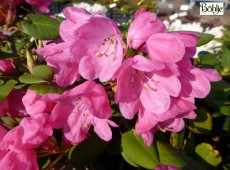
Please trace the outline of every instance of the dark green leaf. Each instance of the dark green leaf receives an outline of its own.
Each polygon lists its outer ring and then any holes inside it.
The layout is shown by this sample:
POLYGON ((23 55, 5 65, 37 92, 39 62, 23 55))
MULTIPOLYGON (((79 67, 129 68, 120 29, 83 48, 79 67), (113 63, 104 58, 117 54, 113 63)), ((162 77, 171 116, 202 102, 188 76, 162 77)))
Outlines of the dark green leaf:
POLYGON ((211 89, 212 92, 218 92, 216 93, 223 92, 230 92, 230 84, 229 84, 223 80, 216 82, 212 82, 211 85, 212 88, 211 89))
POLYGON ((196 111, 197 115, 196 119, 192 120, 189 121, 189 125, 188 127, 193 133, 202 134, 209 134, 211 132, 212 128, 212 118, 209 112, 204 108, 198 108, 196 111))
POLYGON ((149 169, 153 169, 159 162, 159 160, 156 147, 155 146, 155 145, 150 147, 146 146, 141 137, 138 135, 133 131, 130 131, 123 134, 122 135, 122 155, 125 160, 132 165, 137 166, 143 167, 149 169))
POLYGON ((213 166, 217 166, 218 165, 222 162, 222 158, 218 150, 215 150, 210 144, 206 143, 202 143, 198 145, 197 145, 195 149, 196 154, 202 159, 209 164, 213 166))
POLYGON ((13 89, 15 85, 15 81, 14 80, 10 80, 8 81, 4 84, 5 85, 0 86, 0 102, 2 102, 9 94, 13 89))
POLYGON ((204 170, 204 168, 197 162, 191 158, 187 156, 178 150, 174 148, 168 144, 163 142, 157 141, 157 147, 160 159, 160 162, 166 165, 173 165, 177 167, 180 167, 186 170, 193 170, 195 169, 200 170, 204 170))
POLYGON ((194 32, 194 33, 199 35, 200 37, 200 39, 198 41, 196 46, 199 47, 208 43, 212 40, 214 39, 214 35, 206 33, 194 32))
POLYGON ((230 117, 225 117, 225 120, 223 125, 223 129, 230 132, 230 117))
POLYGON ((200 53, 199 51, 198 57, 200 64, 204 65, 202 66, 205 67, 214 67, 216 64, 216 56, 213 54, 205 51, 201 51, 200 53))
POLYGON ((34 84, 32 85, 28 88, 28 89, 36 92, 41 95, 47 94, 48 93, 53 93, 62 94, 64 91, 65 90, 59 87, 46 84, 34 84))
POLYGON ((92 133, 90 137, 85 141, 76 146, 73 146, 73 147, 69 153, 69 158, 72 163, 75 167, 81 167, 86 165, 92 161, 100 155, 105 149, 108 143, 99 138, 95 133, 92 133))
POLYGON ((230 72, 230 50, 229 49, 225 49, 222 54, 221 56, 222 58, 222 62, 221 63, 223 68, 223 72, 228 73, 226 72, 230 72))
POLYGON ((27 15, 22 25, 25 32, 26 33, 31 36, 41 40, 52 40, 58 38, 59 34, 59 28, 60 22, 45 15, 39 14, 31 14, 27 15))

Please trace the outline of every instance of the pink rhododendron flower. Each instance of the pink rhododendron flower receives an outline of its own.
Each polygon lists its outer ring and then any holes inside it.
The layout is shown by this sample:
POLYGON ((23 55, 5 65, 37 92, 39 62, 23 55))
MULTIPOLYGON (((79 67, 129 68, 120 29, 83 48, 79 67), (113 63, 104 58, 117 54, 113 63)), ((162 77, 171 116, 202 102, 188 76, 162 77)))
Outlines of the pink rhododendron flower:
POLYGON ((67 19, 63 21, 60 26, 60 34, 63 40, 67 42, 70 41, 74 40, 76 36, 77 36, 76 31, 79 27, 87 23, 88 23, 88 21, 92 16, 89 12, 81 8, 72 7, 68 7, 64 9, 63 8, 63 13, 66 18, 67 19))
POLYGON ((54 75, 54 80, 59 86, 64 87, 71 85, 80 78, 78 67, 79 62, 71 57, 72 56, 70 52, 70 44, 67 42, 63 42, 62 40, 58 39, 59 40, 49 41, 45 43, 44 44, 44 48, 42 48, 38 50, 36 50, 36 53, 43 56, 48 65, 52 68, 55 74, 54 75))
POLYGON ((71 47, 71 51, 76 59, 79 60, 79 72, 82 77, 89 80, 93 80, 99 78, 100 81, 103 82, 110 80, 121 64, 123 57, 123 45, 121 33, 118 29, 117 25, 110 19, 102 15, 95 14, 87 20, 88 22, 79 27, 75 32, 77 36, 75 41, 71 47))
POLYGON ((35 151, 32 149, 27 149, 22 151, 18 150, 15 148, 11 147, 11 149, 7 152, 5 153, 3 157, 1 157, 1 150, 0 153, 0 166, 2 169, 15 170, 22 170, 20 169, 27 170, 39 170, 39 168, 37 162, 37 157, 35 151))
POLYGON ((219 76, 218 72, 211 69, 204 69, 204 71, 201 70, 203 69, 195 68, 191 68, 190 71, 185 72, 179 77, 182 85, 182 92, 184 95, 199 98, 203 98, 207 96, 210 91, 211 86, 210 85, 210 81, 217 81, 221 80, 221 76, 219 76))
POLYGON ((88 81, 68 91, 58 97, 52 94, 48 94, 45 96, 51 100, 59 101, 54 107, 51 113, 50 122, 53 128, 63 128, 65 137, 73 144, 79 143, 88 137, 89 133, 88 132, 89 128, 93 125, 94 126, 94 130, 99 136, 101 138, 107 141, 112 138, 112 133, 110 129, 109 125, 116 126, 112 121, 108 120, 112 113, 112 111, 109 105, 107 96, 102 86, 97 84, 92 81, 88 81))
POLYGON ((0 103, 0 116, 2 116, 6 114, 9 114, 14 117, 24 117, 28 115, 22 102, 22 98, 25 94, 25 91, 23 90, 12 90, 5 100, 4 101, 0 103))
POLYGON ((24 118, 21 122, 19 126, 23 128, 23 131, 24 133, 21 139, 22 143, 27 145, 27 147, 36 148, 40 146, 44 141, 48 139, 49 136, 52 136, 53 132, 53 130, 49 122, 49 115, 45 113, 41 113, 31 117, 24 118), (32 128, 32 133, 31 131, 32 128))
POLYGON ((4 72, 3 73, 3 75, 9 75, 14 68, 16 66, 14 66, 12 61, 10 60, 0 60, 0 71, 4 72))
POLYGON ((52 110, 53 106, 53 102, 49 101, 45 101, 42 96, 31 90, 27 90, 26 94, 23 96, 22 101, 25 107, 27 113, 32 117, 37 115, 37 114, 50 112, 52 110))
POLYGON ((94 130, 103 140, 109 141, 112 137, 112 133, 109 125, 116 126, 112 121, 108 120, 112 113, 112 111, 109 105, 107 96, 102 86, 92 81, 88 81, 76 87, 58 96, 53 94, 49 94, 45 95, 46 98, 52 100, 57 101, 57 103, 52 110, 50 118, 50 122, 53 128, 64 128, 64 136, 73 144, 77 144, 86 139, 89 135, 88 131, 93 124, 94 130))
MULTIPOLYGON (((147 12, 139 12, 141 13, 137 14, 134 20, 130 26, 128 31, 127 38, 127 44, 129 44, 131 48, 137 49, 139 47, 148 40, 151 35, 158 33, 163 33, 167 31, 165 26, 163 22, 157 18, 155 13, 147 12)), ((155 45, 157 45, 156 43, 155 45)))
POLYGON ((51 126, 49 123, 49 115, 45 113, 40 113, 42 114, 37 114, 36 116, 23 118, 20 124, 16 127, 9 131, 4 137, 1 143, 0 148, 0 149, 5 150, 9 149, 12 146, 18 149, 24 150, 25 149, 36 148, 40 146, 49 136, 52 136, 53 131, 51 126))
POLYGON ((132 119, 135 113, 143 106, 147 110, 154 113, 161 114, 165 112, 169 109, 170 103, 170 96, 178 97, 180 90, 180 84, 179 79, 175 76, 169 71, 164 69, 164 65, 160 62, 158 63, 147 59, 142 56, 135 56, 134 58, 130 58, 125 61, 118 72, 118 81, 115 99, 119 104, 121 112, 125 118, 132 119))

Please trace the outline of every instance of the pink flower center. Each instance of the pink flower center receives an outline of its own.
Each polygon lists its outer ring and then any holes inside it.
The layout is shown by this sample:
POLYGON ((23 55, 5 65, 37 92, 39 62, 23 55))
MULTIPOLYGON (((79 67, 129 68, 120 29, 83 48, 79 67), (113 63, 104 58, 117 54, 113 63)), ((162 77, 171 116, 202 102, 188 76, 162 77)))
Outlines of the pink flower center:
POLYGON ((111 57, 109 56, 113 57, 113 61, 117 59, 117 57, 115 57, 115 50, 117 47, 117 39, 115 35, 113 35, 109 37, 104 39, 102 43, 98 46, 98 50, 96 54, 94 54, 98 57, 111 57))
POLYGON ((87 129, 91 126, 92 115, 89 113, 89 111, 85 106, 84 102, 81 97, 78 97, 78 98, 75 104, 75 108, 76 108, 78 112, 76 113, 81 113, 83 115, 83 119, 84 123, 83 127, 87 129))

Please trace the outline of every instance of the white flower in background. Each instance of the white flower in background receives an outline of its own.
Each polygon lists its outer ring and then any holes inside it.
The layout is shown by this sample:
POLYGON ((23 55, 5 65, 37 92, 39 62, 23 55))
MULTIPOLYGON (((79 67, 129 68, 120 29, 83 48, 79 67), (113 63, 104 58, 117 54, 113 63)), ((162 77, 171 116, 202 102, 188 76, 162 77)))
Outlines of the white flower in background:
POLYGON ((194 55, 195 59, 197 57, 199 52, 202 51, 207 51, 211 53, 215 53, 217 51, 221 49, 215 47, 219 47, 223 44, 216 40, 214 40, 220 38, 224 35, 223 34, 222 30, 224 30, 224 27, 222 26, 215 27, 211 28, 207 28, 205 29, 200 25, 202 24, 198 22, 188 23, 181 23, 183 22, 179 19, 175 19, 174 21, 170 23, 169 21, 165 20, 164 22, 169 31, 180 31, 178 30, 193 31, 200 32, 212 34, 215 36, 215 37, 216 38, 210 42, 209 43, 197 48, 197 52, 195 56, 194 55))
POLYGON ((200 23, 196 22, 190 23, 181 23, 183 22, 179 19, 175 19, 174 22, 170 23, 168 21, 164 21, 165 24, 169 31, 180 31, 178 30, 192 31, 203 32, 204 30, 200 23))
POLYGON ((96 3, 92 5, 84 2, 80 3, 74 3, 73 6, 76 7, 83 8, 90 12, 91 13, 99 13, 97 12, 105 14, 107 12, 107 8, 104 6, 100 4, 96 3))

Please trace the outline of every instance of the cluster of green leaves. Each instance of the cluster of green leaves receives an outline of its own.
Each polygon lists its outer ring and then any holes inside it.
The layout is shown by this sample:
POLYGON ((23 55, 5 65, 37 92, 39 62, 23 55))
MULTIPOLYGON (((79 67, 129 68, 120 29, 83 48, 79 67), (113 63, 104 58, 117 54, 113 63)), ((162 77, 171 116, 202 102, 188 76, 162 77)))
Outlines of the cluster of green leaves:
MULTIPOLYGON (((211 93, 203 100, 197 101, 197 104, 200 108, 197 110, 202 114, 198 114, 198 118, 194 122, 206 124, 206 129, 191 129, 194 130, 199 130, 195 133, 206 134, 200 139, 209 141, 213 145, 207 144, 206 148, 211 148, 211 147, 215 148, 220 152, 216 155, 222 154, 222 159, 223 160, 219 159, 219 165, 214 165, 221 169, 230 169, 230 159, 226 156, 230 154, 229 153, 229 147, 228 149, 230 134, 230 89, 230 25, 228 24, 223 32, 223 36, 219 40, 222 44, 222 46, 217 48, 221 49, 214 54, 209 52, 203 51, 198 54, 198 58, 194 62, 203 68, 214 68, 218 70, 222 77, 222 80, 218 82, 212 83, 211 93), (203 115, 203 118, 199 118, 200 115, 203 115)), ((211 162, 204 158, 205 162, 215 166, 210 162, 214 163, 213 159, 211 162)), ((213 150, 213 153, 216 153, 216 150, 213 150)), ((196 152, 199 150, 197 148, 196 152)))

